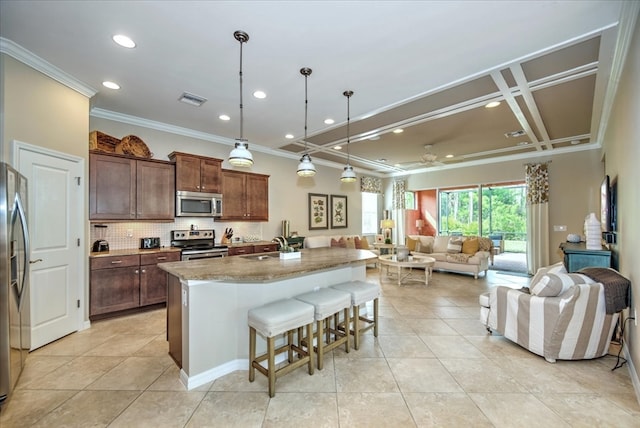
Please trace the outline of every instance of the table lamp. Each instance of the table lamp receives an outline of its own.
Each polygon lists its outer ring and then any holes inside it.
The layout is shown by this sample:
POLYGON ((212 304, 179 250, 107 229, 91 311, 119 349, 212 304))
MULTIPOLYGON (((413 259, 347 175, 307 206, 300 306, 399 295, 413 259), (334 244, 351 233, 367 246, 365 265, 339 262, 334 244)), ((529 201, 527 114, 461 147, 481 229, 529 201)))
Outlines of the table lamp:
POLYGON ((391 244, 391 229, 395 226, 395 222, 391 219, 384 219, 382 220, 381 221, 380 226, 383 231, 383 232, 385 239, 385 243, 387 244, 391 244))
POLYGON ((424 220, 420 219, 416 219, 415 224, 416 228, 417 228, 419 233, 417 234, 421 235, 421 229, 423 228, 424 224, 424 220))

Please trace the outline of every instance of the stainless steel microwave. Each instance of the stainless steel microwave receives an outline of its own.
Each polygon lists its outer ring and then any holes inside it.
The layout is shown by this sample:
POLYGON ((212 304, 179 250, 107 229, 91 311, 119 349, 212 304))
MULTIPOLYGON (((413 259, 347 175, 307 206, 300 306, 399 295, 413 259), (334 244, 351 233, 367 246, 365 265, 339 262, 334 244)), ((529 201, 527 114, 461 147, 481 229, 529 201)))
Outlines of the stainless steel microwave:
POLYGON ((177 191, 176 194, 176 217, 218 217, 222 216, 222 194, 197 192, 177 191))

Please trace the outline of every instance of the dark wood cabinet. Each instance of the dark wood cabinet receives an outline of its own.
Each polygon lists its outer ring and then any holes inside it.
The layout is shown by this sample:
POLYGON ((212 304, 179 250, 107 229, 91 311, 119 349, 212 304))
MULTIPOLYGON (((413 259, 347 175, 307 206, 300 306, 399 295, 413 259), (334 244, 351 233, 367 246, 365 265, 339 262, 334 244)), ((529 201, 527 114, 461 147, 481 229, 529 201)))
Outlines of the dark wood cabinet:
POLYGON ((180 261, 180 252, 165 253, 144 254, 140 256, 140 306, 166 302, 167 296, 167 273, 158 267, 157 263, 180 261))
POLYGON ((240 172, 233 170, 222 170, 222 191, 224 199, 223 215, 222 220, 266 221, 269 219, 269 200, 268 196, 269 188, 268 184, 269 176, 260 174, 240 172))
POLYGON ((89 169, 90 207, 90 220, 173 220, 175 215, 175 166, 168 162, 162 161, 134 159, 124 156, 90 153, 89 169))
POLYGON ((275 243, 262 243, 260 244, 250 245, 230 246, 228 249, 228 255, 231 256, 249 254, 259 253, 270 252, 278 251, 279 244, 275 243))
POLYGON ((578 243, 571 243, 567 242, 561 244, 560 247, 564 254, 564 265, 568 272, 576 272, 585 267, 611 267, 611 251, 603 247, 599 249, 586 249, 586 245, 584 242, 578 243))
POLYGON ((167 273, 158 268, 157 263, 180 261, 180 251, 172 252, 166 251, 132 255, 91 257, 90 262, 90 317, 166 302, 167 298, 167 273))
POLYGON ((174 276, 169 274, 168 277, 167 315, 166 337, 169 343, 169 354, 175 361, 179 368, 182 368, 182 287, 180 279, 174 276))
POLYGON ((221 170, 222 160, 177 152, 172 152, 169 156, 170 161, 175 162, 176 168, 176 190, 183 191, 200 192, 221 193, 221 170))

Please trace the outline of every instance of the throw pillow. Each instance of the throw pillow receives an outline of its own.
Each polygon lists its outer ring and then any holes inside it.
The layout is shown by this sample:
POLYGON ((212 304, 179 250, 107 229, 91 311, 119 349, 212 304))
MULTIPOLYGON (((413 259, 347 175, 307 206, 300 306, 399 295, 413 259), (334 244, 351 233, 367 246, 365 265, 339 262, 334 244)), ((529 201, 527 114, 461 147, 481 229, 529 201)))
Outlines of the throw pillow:
POLYGON ((488 252, 491 251, 492 247, 492 242, 489 238, 483 237, 479 237, 478 239, 479 247, 479 251, 484 251, 488 252))
POLYGON ((418 245, 418 241, 409 237, 406 237, 406 245, 409 251, 417 251, 416 248, 417 243, 418 245))
POLYGON ((337 247, 344 248, 346 247, 346 243, 344 242, 343 238, 340 238, 340 240, 335 240, 333 237, 331 240, 331 247, 337 247))
POLYGON ((369 250, 370 249, 367 238, 366 237, 362 237, 360 240, 361 249, 369 250))
POLYGON ((356 248, 355 243, 355 239, 350 237, 345 239, 345 247, 350 249, 354 249, 356 248))
POLYGON ((362 249, 361 239, 357 236, 355 237, 354 238, 355 244, 355 248, 358 249, 362 249))
POLYGON ((464 241, 462 245, 462 253, 474 255, 479 249, 479 242, 477 238, 469 238, 464 241))
POLYGON ((572 285, 579 284, 587 284, 595 282, 585 275, 573 273, 552 272, 547 268, 540 268, 531 282, 530 289, 530 294, 540 297, 555 297, 560 295, 569 289, 572 285))
POLYGON ((463 242, 463 238, 461 237, 451 237, 449 240, 447 247, 447 253, 460 253, 462 249, 463 242))

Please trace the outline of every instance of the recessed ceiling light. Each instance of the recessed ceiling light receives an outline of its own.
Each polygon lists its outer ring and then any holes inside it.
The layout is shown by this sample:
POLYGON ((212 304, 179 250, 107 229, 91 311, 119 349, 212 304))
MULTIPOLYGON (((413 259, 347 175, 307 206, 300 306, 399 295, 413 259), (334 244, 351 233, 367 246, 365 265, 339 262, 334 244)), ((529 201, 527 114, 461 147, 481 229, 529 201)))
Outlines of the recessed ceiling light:
POLYGON ((494 101, 487 103, 485 106, 485 108, 494 108, 500 105, 502 103, 499 101, 494 101))
POLYGON ((522 141, 517 143, 517 146, 525 146, 530 144, 530 142, 526 141, 522 141))
POLYGON ((379 162, 386 163, 387 161, 387 159, 385 158, 380 158, 376 160, 379 162))
POLYGON ((229 116, 225 114, 221 114, 219 117, 220 120, 224 121, 228 121, 230 120, 230 116, 229 116))
POLYGON ((119 45, 126 48, 134 48, 136 45, 134 41, 130 38, 127 36, 121 34, 117 34, 112 37, 113 40, 119 45))
POLYGON ((334 146, 334 149, 337 150, 341 150, 342 148, 342 146, 338 145, 334 146))
POLYGON ((505 133, 505 137, 510 138, 518 137, 523 136, 526 134, 524 130, 516 130, 518 131, 513 131, 505 133))
POLYGON ((449 154, 444 157, 446 158, 452 158, 455 156, 453 154, 449 154))
POLYGON ((255 98, 262 99, 266 98, 266 93, 260 90, 253 92, 253 95, 255 98))
POLYGON ((403 129, 399 128, 397 130, 396 128, 393 132, 393 133, 398 134, 403 132, 403 129))
POLYGON ((333 119, 329 118, 328 118, 324 120, 324 123, 328 125, 334 124, 336 122, 333 119))
POLYGON ((294 135, 292 134, 286 134, 285 137, 287 139, 293 139, 294 137, 294 135))
POLYGON ((114 89, 115 90, 120 89, 120 87, 117 83, 109 81, 105 81, 101 84, 106 87, 110 89, 114 89))

